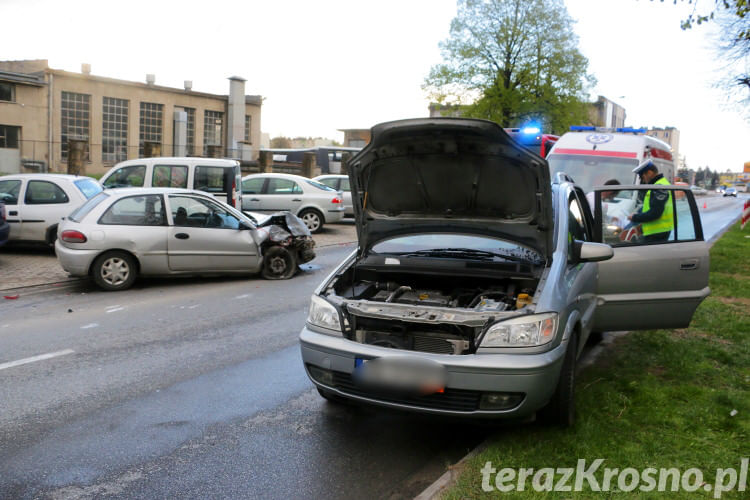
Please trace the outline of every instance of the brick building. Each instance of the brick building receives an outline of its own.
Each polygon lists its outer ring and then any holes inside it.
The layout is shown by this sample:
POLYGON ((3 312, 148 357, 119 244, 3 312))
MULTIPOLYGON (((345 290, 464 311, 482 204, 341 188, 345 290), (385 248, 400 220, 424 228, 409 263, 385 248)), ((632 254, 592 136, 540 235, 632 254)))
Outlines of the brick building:
POLYGON ((0 172, 64 172, 67 168, 68 148, 71 140, 85 141, 87 148, 85 171, 92 174, 103 173, 116 162, 146 156, 206 156, 256 160, 260 142, 262 97, 255 95, 245 95, 245 79, 230 76, 229 95, 220 95, 194 91, 189 80, 182 89, 156 85, 154 75, 147 75, 145 83, 127 81, 92 75, 89 65, 83 64, 81 73, 50 69, 46 60, 0 61, 0 172))

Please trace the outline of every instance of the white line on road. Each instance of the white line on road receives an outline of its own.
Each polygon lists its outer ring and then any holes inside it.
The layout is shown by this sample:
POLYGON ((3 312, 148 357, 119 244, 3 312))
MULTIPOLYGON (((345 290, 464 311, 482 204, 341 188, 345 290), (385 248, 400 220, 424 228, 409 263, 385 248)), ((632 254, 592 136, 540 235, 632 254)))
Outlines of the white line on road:
POLYGON ((241 299, 246 298, 251 296, 251 294, 241 294, 243 295, 236 296, 235 299, 241 299))
POLYGON ((81 329, 86 329, 98 327, 100 325, 97 323, 90 323, 92 324, 88 324, 81 327, 81 329))
POLYGON ((192 305, 188 307, 188 309, 192 309, 196 308, 200 306, 200 304, 194 304, 196 305, 192 305))
POLYGON ((67 349, 65 350, 59 351, 40 355, 22 359, 10 362, 0 364, 0 370, 9 368, 34 362, 48 359, 74 353, 75 351, 71 349, 67 349))
POLYGON ((123 307, 118 307, 118 308, 106 310, 106 311, 104 312, 109 313, 120 311, 126 309, 123 307))

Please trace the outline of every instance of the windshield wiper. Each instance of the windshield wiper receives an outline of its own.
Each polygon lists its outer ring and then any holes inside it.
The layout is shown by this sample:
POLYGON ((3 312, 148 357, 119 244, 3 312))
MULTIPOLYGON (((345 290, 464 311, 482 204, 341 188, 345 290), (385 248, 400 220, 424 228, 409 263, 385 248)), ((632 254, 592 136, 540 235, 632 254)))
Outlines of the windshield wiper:
POLYGON ((393 255, 406 256, 446 257, 471 257, 487 259, 499 258, 516 262, 535 262, 535 259, 525 258, 517 255, 467 248, 443 248, 441 249, 435 249, 421 250, 410 252, 393 253, 393 255))

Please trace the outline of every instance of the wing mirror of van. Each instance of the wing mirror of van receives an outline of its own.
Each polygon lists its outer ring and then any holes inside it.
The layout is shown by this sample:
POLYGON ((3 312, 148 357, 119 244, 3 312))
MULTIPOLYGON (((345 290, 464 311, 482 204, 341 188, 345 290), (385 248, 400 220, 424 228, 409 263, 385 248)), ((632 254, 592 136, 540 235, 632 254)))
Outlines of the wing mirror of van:
POLYGON ((575 240, 573 246, 574 260, 576 263, 583 262, 597 262, 611 259, 614 255, 613 248, 606 244, 575 240))

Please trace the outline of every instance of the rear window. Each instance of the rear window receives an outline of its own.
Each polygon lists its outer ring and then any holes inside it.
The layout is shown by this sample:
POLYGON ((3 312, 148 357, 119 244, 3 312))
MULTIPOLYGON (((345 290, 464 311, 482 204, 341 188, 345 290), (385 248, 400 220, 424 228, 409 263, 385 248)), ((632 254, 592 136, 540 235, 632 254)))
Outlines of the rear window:
POLYGON ((87 179, 79 179, 74 181, 75 186, 82 192, 86 199, 90 199, 102 191, 101 185, 92 179, 85 178, 87 179))
POLYGON ((306 182, 311 185, 319 189, 326 191, 332 191, 336 191, 330 187, 315 181, 311 180, 307 180, 306 182))
POLYGON ((78 208, 71 213, 67 218, 75 222, 79 222, 99 204, 110 196, 104 192, 100 192, 99 194, 91 198, 86 202, 78 208))
POLYGON ((234 177, 234 167, 196 166, 194 177, 194 189, 212 193, 228 193, 231 189, 231 184, 234 177))

